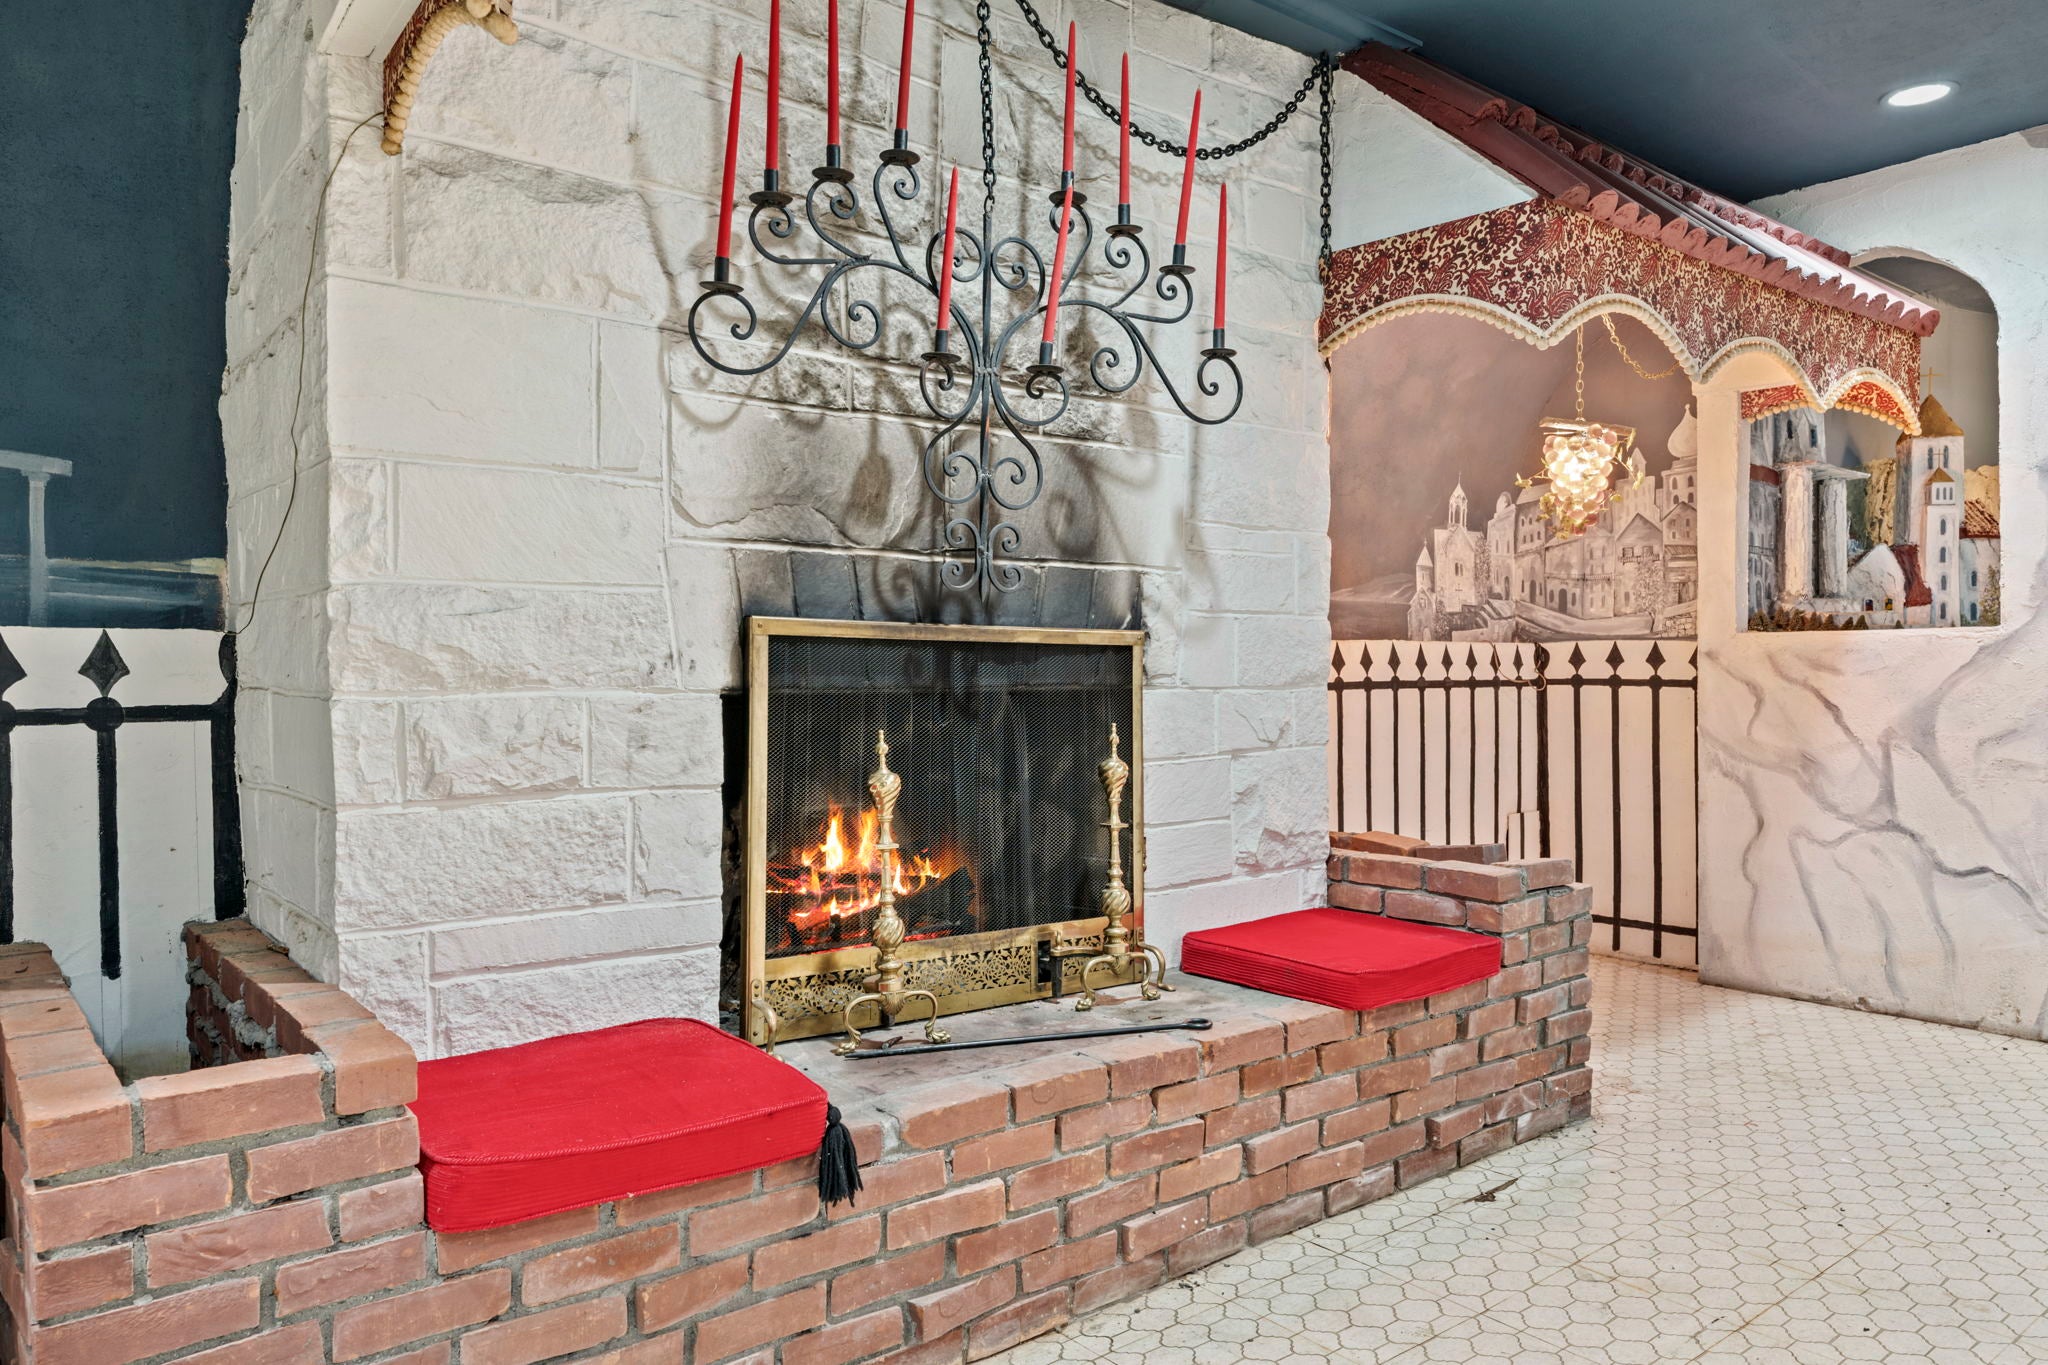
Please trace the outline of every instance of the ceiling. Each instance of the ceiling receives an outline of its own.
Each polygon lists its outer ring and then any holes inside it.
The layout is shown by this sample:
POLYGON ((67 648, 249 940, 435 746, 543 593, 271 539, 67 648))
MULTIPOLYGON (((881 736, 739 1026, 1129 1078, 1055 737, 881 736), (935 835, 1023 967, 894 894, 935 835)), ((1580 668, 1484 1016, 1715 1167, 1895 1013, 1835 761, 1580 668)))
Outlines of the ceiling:
POLYGON ((1372 39, 1396 43, 1715 192, 1746 200, 1881 167, 2048 122, 2048 4, 2041 0, 1696 0, 1680 4, 1614 0, 1532 3, 1528 0, 1168 0, 1179 7, 1306 52, 1346 51, 1372 39), (1954 81, 1957 92, 1933 105, 1893 110, 1880 101, 1893 88, 1936 80, 1954 81))

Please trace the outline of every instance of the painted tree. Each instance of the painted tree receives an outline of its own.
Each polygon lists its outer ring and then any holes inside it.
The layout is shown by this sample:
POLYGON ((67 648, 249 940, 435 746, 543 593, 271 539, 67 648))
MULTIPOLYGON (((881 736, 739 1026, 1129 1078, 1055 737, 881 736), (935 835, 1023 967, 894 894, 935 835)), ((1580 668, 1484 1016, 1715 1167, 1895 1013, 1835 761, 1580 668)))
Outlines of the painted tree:
POLYGON ((2001 579, 2000 568, 1995 565, 1988 569, 1979 600, 1979 619, 1982 625, 1995 626, 2001 623, 2001 579))
POLYGON ((1898 462, 1894 459, 1882 459, 1871 465, 1863 493, 1865 537, 1870 546, 1894 544, 1898 482, 1898 462))

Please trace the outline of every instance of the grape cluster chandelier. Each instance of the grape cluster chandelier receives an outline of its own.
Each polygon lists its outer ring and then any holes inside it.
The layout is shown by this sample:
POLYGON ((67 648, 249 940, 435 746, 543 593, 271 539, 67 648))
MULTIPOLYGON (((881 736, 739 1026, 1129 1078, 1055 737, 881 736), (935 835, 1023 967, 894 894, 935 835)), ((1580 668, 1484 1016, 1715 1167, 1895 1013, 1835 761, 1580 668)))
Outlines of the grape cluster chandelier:
POLYGON ((1186 243, 1196 158, 1201 99, 1197 90, 1185 151, 1177 227, 1168 260, 1157 267, 1130 210, 1130 63, 1123 63, 1116 218, 1098 231, 1074 171, 1075 50, 1072 26, 1067 37, 1063 166, 1047 220, 1054 242, 1050 263, 1026 235, 995 235, 994 198, 997 183, 989 0, 977 3, 983 187, 979 232, 957 226, 959 169, 952 170, 942 229, 919 240, 894 214, 923 193, 919 154, 909 146, 908 112, 915 0, 906 7, 893 145, 880 151, 870 182, 872 213, 865 213, 840 138, 838 0, 831 0, 828 19, 828 123, 824 161, 800 195, 783 188, 780 163, 780 2, 771 9, 764 170, 746 222, 746 237, 763 263, 820 273, 808 298, 770 354, 757 364, 732 364, 713 353, 721 330, 735 342, 750 342, 762 321, 732 269, 732 216, 741 125, 742 58, 735 63, 714 267, 687 315, 691 342, 704 361, 727 375, 758 376, 782 363, 812 318, 839 346, 872 353, 886 332, 876 290, 894 276, 936 297, 931 348, 918 356, 920 401, 938 424, 920 455, 923 482, 946 507, 941 582, 950 590, 1013 591, 1024 577, 1012 558, 1023 544, 1016 518, 1038 500, 1046 481, 1040 451, 1028 433, 1060 420, 1073 398, 1057 320, 1063 310, 1098 315, 1113 326, 1084 362, 1088 380, 1103 396, 1127 393, 1150 371, 1180 413, 1205 426, 1230 421, 1243 402, 1243 380, 1225 332, 1228 185, 1219 194, 1213 314, 1187 396, 1166 371, 1146 329, 1186 323, 1195 303, 1186 243), (1118 292, 1106 301, 1082 293, 1077 284, 1098 251, 1118 292), (1028 365, 1011 362, 1013 342, 1037 322, 1038 352, 1028 365), (804 255, 797 240, 800 225, 818 245, 804 255), (964 305, 953 298, 956 284, 979 294, 964 305), (858 234, 880 249, 863 250, 848 239, 858 234))

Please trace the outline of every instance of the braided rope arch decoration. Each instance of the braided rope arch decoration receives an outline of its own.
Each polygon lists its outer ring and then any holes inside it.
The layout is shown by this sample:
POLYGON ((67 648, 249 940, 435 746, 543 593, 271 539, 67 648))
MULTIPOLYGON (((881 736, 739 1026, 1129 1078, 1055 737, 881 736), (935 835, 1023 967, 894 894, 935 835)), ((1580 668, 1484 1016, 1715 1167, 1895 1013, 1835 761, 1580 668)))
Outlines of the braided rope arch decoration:
POLYGON ((510 0, 423 0, 386 58, 384 66, 384 130, 381 147, 388 156, 402 152, 404 137, 420 82, 439 45, 456 29, 467 26, 479 27, 506 46, 515 43, 520 33, 509 12, 510 0))

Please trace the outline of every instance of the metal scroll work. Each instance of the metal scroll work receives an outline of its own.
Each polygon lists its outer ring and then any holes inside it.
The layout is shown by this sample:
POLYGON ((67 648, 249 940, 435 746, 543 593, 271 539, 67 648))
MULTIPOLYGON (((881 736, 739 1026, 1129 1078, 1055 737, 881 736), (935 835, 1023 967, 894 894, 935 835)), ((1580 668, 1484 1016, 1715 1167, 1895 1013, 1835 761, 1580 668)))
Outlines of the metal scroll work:
POLYGON ((1143 999, 1157 1000, 1162 991, 1174 989, 1164 982, 1165 960, 1161 950, 1140 940, 1135 943, 1124 921, 1132 906, 1132 897, 1123 876, 1121 835, 1129 827, 1121 816, 1122 795, 1130 777, 1130 767, 1120 756, 1120 736, 1116 725, 1110 727, 1110 754, 1098 767, 1107 799, 1108 817, 1102 824, 1109 835, 1108 875, 1101 897, 1101 908, 1106 921, 1102 953, 1090 958, 1082 967, 1080 979, 1082 990, 1073 1007, 1078 1011, 1088 1011, 1096 1004, 1095 991, 1087 984, 1096 967, 1106 965, 1118 975, 1134 957, 1152 961, 1152 975, 1140 983, 1143 999))
POLYGON ((897 844, 893 836, 894 812, 902 790, 902 778, 888 767, 886 733, 877 732, 877 767, 866 783, 877 812, 878 838, 876 846, 881 862, 880 898, 872 938, 876 953, 875 972, 862 983, 866 990, 849 1001, 842 1016, 846 1035, 833 1049, 837 1054, 848 1055, 860 1049, 861 1036, 853 1021, 856 1011, 869 1002, 876 1005, 882 1026, 892 1024, 909 1000, 922 998, 931 1010, 923 1029, 928 1043, 948 1043, 952 1035, 938 1025, 939 1005, 937 996, 927 989, 905 989, 903 962, 896 956, 906 936, 906 925, 897 912, 895 898, 897 844))
MULTIPOLYGON (((1181 245, 1157 268, 1126 203, 1118 206, 1115 221, 1098 227, 1069 171, 1051 194, 1047 226, 1057 231, 1063 198, 1070 192, 1072 220, 1062 268, 1026 235, 997 235, 995 125, 989 3, 977 5, 982 139, 980 231, 959 226, 953 258, 945 261, 944 235, 897 222, 897 213, 920 200, 924 184, 903 132, 878 154, 866 202, 851 170, 839 165, 836 146, 805 191, 793 193, 772 182, 752 195, 746 235, 761 263, 792 273, 817 271, 817 280, 778 339, 757 338, 761 316, 724 256, 688 312, 689 337, 699 357, 724 374, 753 377, 781 365, 812 320, 840 347, 876 355, 884 340, 922 333, 933 342, 917 359, 919 401, 938 426, 921 449, 921 477, 944 508, 941 581, 948 589, 1010 592, 1024 581, 1012 559, 1024 543, 1018 517, 1037 502, 1046 484, 1041 452, 1030 435, 1068 412, 1073 366, 1058 357, 1061 347, 1082 336, 1087 380, 1104 397, 1129 393, 1150 373, 1176 408, 1196 423, 1215 425, 1231 420, 1243 401, 1243 381, 1223 328, 1202 329, 1187 392, 1165 371, 1152 331, 1188 322, 1194 303, 1194 269, 1181 245), (935 309, 916 321, 890 319, 883 289, 894 281, 909 286, 922 314, 941 293, 944 271, 962 291, 939 320, 935 309), (1036 326, 1055 303, 1063 335, 1041 345, 1036 326), (716 353, 733 344, 752 350, 752 357, 716 353), (1103 281, 1093 298, 1081 288, 1083 280, 1103 281)), ((944 206, 930 203, 919 216, 941 220, 944 206)))

